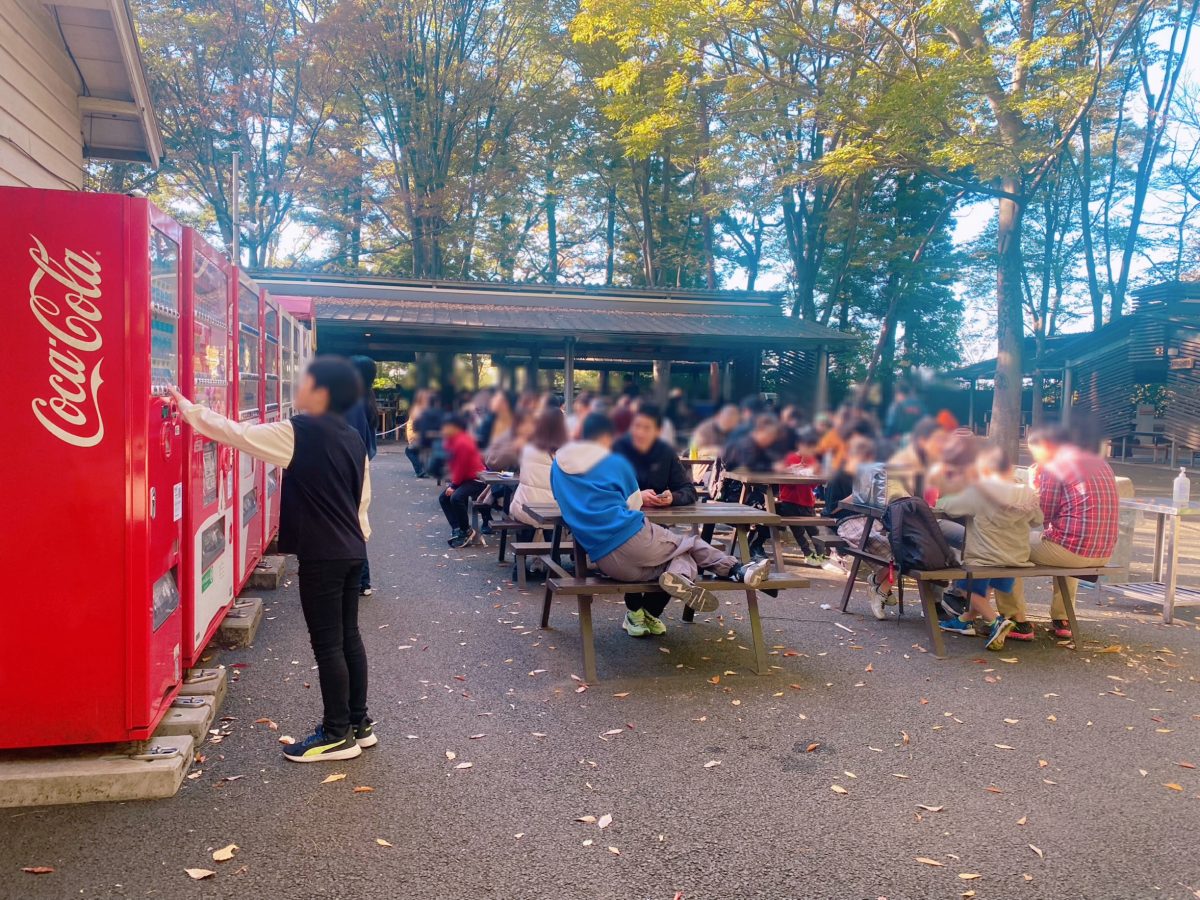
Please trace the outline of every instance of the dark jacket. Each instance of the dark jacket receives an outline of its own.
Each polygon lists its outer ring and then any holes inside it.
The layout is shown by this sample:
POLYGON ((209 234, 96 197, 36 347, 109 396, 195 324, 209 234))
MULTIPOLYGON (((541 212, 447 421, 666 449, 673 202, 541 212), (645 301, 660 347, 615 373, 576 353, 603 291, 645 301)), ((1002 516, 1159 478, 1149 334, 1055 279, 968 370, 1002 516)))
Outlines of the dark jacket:
POLYGON ((827 483, 825 489, 825 515, 835 518, 839 521, 857 514, 842 510, 838 510, 838 505, 852 495, 853 489, 853 475, 843 470, 838 470, 827 483))
POLYGON ((377 422, 371 420, 367 410, 366 401, 360 399, 346 414, 346 421, 358 432, 366 447, 368 460, 373 460, 377 453, 376 428, 377 422))
POLYGON ((639 488, 660 493, 665 490, 670 490, 673 496, 672 505, 676 506, 694 504, 697 500, 696 490, 674 449, 664 441, 658 439, 648 452, 643 454, 636 449, 630 436, 624 435, 613 444, 613 451, 624 457, 633 467, 639 488))

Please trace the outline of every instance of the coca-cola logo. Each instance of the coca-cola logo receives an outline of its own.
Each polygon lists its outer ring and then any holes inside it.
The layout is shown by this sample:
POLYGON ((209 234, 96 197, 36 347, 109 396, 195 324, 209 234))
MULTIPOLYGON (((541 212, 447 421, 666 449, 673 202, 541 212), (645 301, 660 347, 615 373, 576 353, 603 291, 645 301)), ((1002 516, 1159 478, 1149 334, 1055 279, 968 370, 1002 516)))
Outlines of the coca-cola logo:
POLYGON ((98 403, 98 393, 103 380, 101 374, 103 339, 98 327, 103 315, 96 302, 101 296, 101 264, 89 253, 66 250, 61 262, 52 258, 40 240, 31 234, 34 244, 28 252, 37 267, 29 282, 29 302, 31 311, 48 335, 49 395, 32 400, 32 412, 45 429, 64 442, 79 447, 95 447, 104 437, 104 425, 98 403))

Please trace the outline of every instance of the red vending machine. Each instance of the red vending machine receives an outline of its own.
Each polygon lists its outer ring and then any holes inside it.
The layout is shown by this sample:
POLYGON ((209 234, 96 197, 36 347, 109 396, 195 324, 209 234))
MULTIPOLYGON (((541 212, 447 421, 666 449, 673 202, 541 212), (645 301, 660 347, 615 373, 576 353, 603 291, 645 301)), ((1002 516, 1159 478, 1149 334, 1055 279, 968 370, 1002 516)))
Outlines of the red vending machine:
MULTIPOLYGON (((235 342, 237 361, 234 415, 242 422, 263 423, 262 344, 261 336, 263 316, 262 293, 258 285, 235 267, 233 277, 236 292, 237 326, 235 342)), ((235 456, 237 473, 235 492, 235 504, 237 516, 235 590, 240 592, 263 554, 263 506, 264 464, 247 454, 238 452, 235 456)))
MULTIPOLYGON (((234 451, 185 428, 184 564, 182 585, 183 631, 183 665, 194 666, 234 600, 235 551, 234 546, 234 451)), ((183 233, 183 319, 184 347, 181 389, 186 396, 224 415, 230 415, 233 384, 230 346, 233 329, 233 306, 230 293, 231 267, 227 260, 190 227, 183 233)))
MULTIPOLYGON (((281 334, 282 321, 278 302, 263 290, 263 363, 264 417, 266 422, 279 422, 282 414, 281 397, 282 363, 281 334)), ((265 551, 278 532, 280 511, 282 467, 264 464, 264 484, 263 491, 265 514, 262 519, 263 529, 262 545, 265 551)))
POLYGON ((10 585, 0 597, 0 748, 115 742, 148 738, 177 692, 181 673, 180 569, 183 516, 183 436, 178 411, 165 389, 180 377, 181 227, 147 201, 123 196, 0 187, 0 281, 5 299, 0 418, 5 424, 3 514, 0 518, 0 566, 10 585), (51 586, 35 598, 28 590, 37 583, 51 586))

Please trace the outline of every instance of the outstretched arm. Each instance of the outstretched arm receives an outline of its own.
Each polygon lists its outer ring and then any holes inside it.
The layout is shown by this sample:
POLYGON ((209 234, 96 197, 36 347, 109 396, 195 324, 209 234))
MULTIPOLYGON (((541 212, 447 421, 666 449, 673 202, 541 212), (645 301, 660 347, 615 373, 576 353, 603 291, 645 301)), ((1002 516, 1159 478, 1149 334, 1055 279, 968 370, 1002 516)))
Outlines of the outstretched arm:
POLYGON ((204 436, 242 451, 271 464, 285 467, 290 464, 294 453, 295 441, 294 429, 289 421, 261 424, 250 424, 237 422, 185 398, 175 389, 170 390, 178 405, 182 416, 187 423, 204 436))

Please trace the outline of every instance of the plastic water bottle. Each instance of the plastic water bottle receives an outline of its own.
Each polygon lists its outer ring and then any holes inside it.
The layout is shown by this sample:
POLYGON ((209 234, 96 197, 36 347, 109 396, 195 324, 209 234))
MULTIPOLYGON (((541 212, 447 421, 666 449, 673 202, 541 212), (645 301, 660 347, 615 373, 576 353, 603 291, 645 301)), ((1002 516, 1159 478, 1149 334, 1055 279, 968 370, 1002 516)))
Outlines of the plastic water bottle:
POLYGON ((1179 474, 1173 483, 1173 503, 1178 506, 1187 505, 1190 501, 1190 480, 1186 474, 1186 467, 1181 467, 1179 474))

